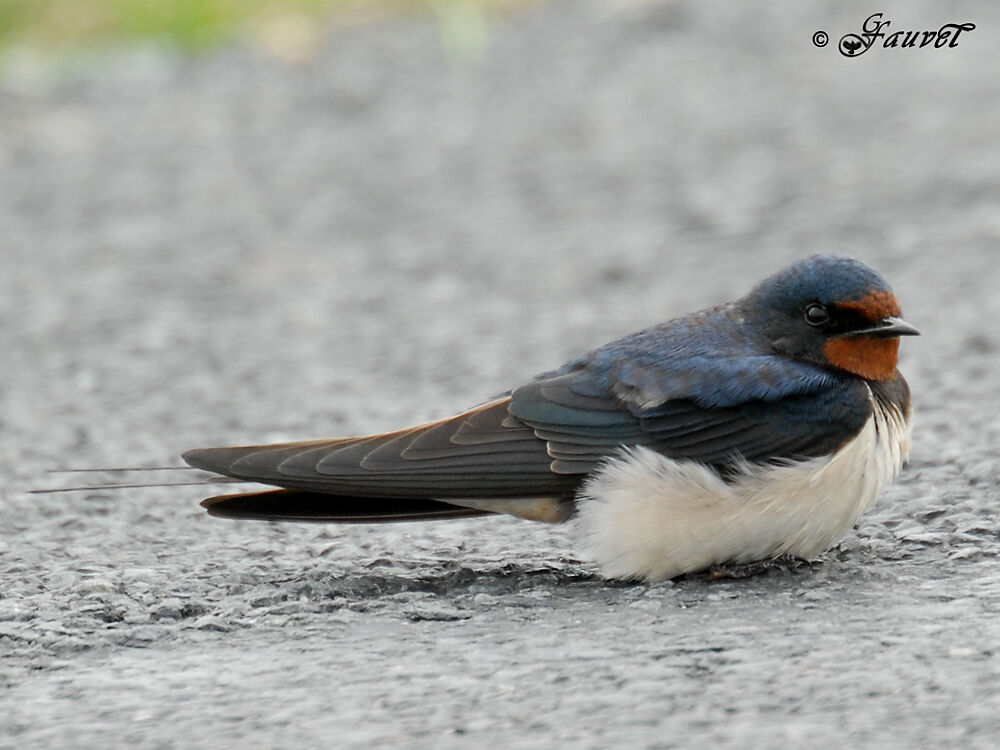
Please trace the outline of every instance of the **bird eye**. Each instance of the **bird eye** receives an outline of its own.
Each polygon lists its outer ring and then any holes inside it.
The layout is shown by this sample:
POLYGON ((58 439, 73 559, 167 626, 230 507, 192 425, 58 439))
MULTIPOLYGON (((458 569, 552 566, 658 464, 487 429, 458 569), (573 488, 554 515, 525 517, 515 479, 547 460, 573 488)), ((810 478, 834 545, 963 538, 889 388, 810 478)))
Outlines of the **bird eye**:
POLYGON ((820 326, 826 323, 830 320, 830 316, 825 306, 819 303, 812 303, 807 305, 804 311, 804 317, 806 322, 812 326, 820 326))

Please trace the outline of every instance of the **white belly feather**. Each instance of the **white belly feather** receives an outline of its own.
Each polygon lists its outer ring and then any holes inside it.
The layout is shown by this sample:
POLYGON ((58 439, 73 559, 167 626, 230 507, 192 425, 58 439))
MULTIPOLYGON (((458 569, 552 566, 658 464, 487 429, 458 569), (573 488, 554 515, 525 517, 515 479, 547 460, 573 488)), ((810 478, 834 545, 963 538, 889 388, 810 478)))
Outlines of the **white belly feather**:
POLYGON ((584 548, 608 577, 652 580, 664 579, 727 562, 752 562, 785 554, 806 559, 815 558, 842 538, 899 472, 910 448, 909 424, 896 408, 885 407, 873 399, 874 413, 858 435, 833 455, 781 465, 747 467, 739 477, 724 482, 714 470, 694 462, 673 460, 642 446, 623 450, 620 456, 607 461, 586 483, 579 497, 578 522, 584 548))

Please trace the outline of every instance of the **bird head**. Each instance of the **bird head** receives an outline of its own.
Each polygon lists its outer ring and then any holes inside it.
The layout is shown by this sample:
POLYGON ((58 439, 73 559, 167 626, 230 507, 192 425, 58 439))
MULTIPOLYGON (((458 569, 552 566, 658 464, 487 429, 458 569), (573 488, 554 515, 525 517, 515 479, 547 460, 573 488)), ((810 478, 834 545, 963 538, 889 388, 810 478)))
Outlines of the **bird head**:
POLYGON ((860 261, 840 256, 816 255, 799 262, 758 284, 743 300, 747 320, 760 328, 775 353, 825 366, 831 366, 870 380, 882 381, 894 378, 898 359, 899 336, 920 334, 902 319, 899 302, 888 284, 878 273, 860 261))

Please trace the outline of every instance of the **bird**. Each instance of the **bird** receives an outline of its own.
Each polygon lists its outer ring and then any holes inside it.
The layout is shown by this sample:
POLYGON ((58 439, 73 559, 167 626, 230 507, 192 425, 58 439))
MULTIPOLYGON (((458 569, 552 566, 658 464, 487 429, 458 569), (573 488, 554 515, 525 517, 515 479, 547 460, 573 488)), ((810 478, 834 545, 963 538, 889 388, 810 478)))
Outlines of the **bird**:
POLYGON ((505 393, 451 417, 387 433, 324 440, 188 450, 182 457, 189 466, 228 478, 270 485, 272 489, 209 497, 201 503, 213 517, 278 521, 363 522, 447 519, 502 514, 540 522, 574 524, 583 550, 609 580, 657 581, 728 565, 753 564, 786 557, 814 560, 842 539, 899 473, 910 451, 911 398, 908 384, 897 368, 900 337, 920 334, 902 318, 899 301, 884 278, 865 263, 848 257, 822 254, 806 257, 760 282, 738 300, 655 325, 592 350, 505 393))

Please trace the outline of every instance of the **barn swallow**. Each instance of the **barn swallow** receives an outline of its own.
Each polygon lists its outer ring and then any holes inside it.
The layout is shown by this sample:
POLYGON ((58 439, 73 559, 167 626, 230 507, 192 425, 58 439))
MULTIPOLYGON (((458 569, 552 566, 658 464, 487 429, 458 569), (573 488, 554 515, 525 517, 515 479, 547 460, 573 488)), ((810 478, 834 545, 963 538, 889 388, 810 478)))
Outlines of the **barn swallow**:
POLYGON ((333 522, 368 522, 453 518, 504 513, 539 522, 577 522, 584 546, 608 578, 658 580, 722 565, 764 561, 782 555, 812 560, 841 539, 898 473, 909 452, 911 404, 908 385, 897 369, 899 337, 919 333, 901 317, 899 302, 885 280, 869 266, 849 258, 816 254, 764 280, 741 299, 648 328, 594 350, 503 395, 453 417, 385 434, 272 445, 196 449, 182 455, 190 466, 229 477, 277 486, 281 489, 208 498, 202 503, 213 516, 250 519, 333 522))

